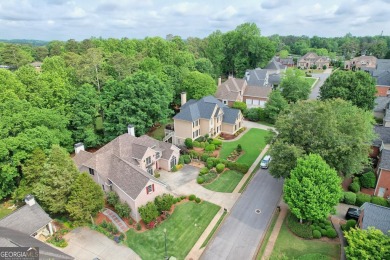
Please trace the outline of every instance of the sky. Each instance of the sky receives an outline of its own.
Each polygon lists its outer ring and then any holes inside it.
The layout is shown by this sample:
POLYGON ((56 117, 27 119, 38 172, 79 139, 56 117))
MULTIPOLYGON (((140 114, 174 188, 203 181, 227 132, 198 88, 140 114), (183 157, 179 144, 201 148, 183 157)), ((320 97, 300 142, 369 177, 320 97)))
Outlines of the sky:
POLYGON ((300 35, 329 37, 342 36, 350 32, 353 36, 380 35, 390 35, 390 0, 328 0, 324 1, 294 0, 194 0, 190 1, 156 0, 76 0, 72 1, 62 0, 0 0, 0 39, 66 40, 71 39, 81 40, 93 37, 114 38, 134 38, 141 39, 147 37, 159 36, 164 38, 169 34, 184 38, 191 37, 198 37, 203 38, 217 30, 224 32, 233 30, 239 25, 246 22, 256 23, 265 37, 274 34, 285 35, 300 35))

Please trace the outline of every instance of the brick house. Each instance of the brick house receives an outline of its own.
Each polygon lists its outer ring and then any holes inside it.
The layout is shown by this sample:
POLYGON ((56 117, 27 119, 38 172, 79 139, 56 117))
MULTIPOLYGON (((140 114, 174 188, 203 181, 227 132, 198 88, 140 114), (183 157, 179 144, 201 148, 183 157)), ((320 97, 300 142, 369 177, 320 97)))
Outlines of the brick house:
POLYGON ((375 56, 368 56, 362 55, 364 56, 359 56, 351 59, 344 62, 344 69, 349 70, 365 70, 376 69, 377 59, 375 56))
POLYGON ((369 227, 373 227, 380 230, 385 234, 389 234, 388 232, 390 229, 390 208, 389 208, 367 202, 361 206, 360 211, 360 215, 357 223, 360 228, 362 229, 366 229, 369 227))
POLYGON ((141 219, 138 211, 138 207, 143 205, 150 201, 153 201, 155 197, 167 192, 166 185, 153 176, 155 171, 161 168, 165 170, 170 171, 173 166, 177 165, 180 154, 180 149, 169 143, 158 141, 146 135, 139 137, 134 137, 134 127, 129 125, 127 134, 124 134, 116 138, 104 146, 94 153, 87 152, 81 143, 75 145, 75 155, 73 159, 75 163, 80 171, 89 173, 92 179, 101 186, 104 191, 114 191, 119 195, 120 199, 128 204, 132 210, 131 215, 137 222, 141 219))
POLYGON ((325 65, 328 69, 330 64, 330 60, 328 57, 322 56, 318 56, 316 53, 312 52, 308 52, 308 53, 301 57, 297 62, 297 67, 300 68, 309 69, 315 66, 320 69, 322 69, 324 65, 325 65))

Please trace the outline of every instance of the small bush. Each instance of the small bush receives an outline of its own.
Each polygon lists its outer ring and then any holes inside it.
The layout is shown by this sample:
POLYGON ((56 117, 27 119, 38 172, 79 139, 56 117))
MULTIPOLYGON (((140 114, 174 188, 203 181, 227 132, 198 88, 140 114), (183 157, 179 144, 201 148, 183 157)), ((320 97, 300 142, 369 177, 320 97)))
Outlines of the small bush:
POLYGON ((344 192, 344 202, 347 204, 351 205, 355 205, 356 201, 356 194, 352 192, 344 192))
POLYGON ((121 204, 120 202, 115 205, 115 210, 120 217, 123 218, 128 218, 130 217, 131 209, 129 206, 126 202, 122 203, 121 204))
POLYGON ((205 147, 205 151, 210 152, 216 151, 215 150, 215 145, 214 144, 210 144, 206 146, 205 147))
POLYGON ((111 191, 107 193, 107 201, 111 206, 115 206, 119 201, 119 196, 113 191, 111 191))
POLYGON ((199 153, 195 151, 191 150, 193 151, 190 151, 189 155, 191 160, 192 157, 194 159, 198 159, 199 157, 199 153))
POLYGON ((321 229, 320 232, 321 232, 321 236, 326 236, 327 234, 327 230, 325 229, 321 229))
POLYGON ((154 175, 157 179, 158 178, 160 177, 160 173, 156 172, 155 171, 154 175))
POLYGON ((155 198, 154 202, 159 212, 168 211, 172 208, 170 207, 175 203, 174 201, 174 197, 170 194, 164 194, 156 197, 155 198))
POLYGON ((303 238, 309 239, 313 238, 313 232, 310 227, 310 225, 303 223, 305 224, 300 224, 298 219, 297 219, 295 215, 291 214, 289 214, 287 223, 290 230, 296 235, 303 238))
POLYGON ((107 228, 107 227, 108 224, 106 220, 102 220, 104 221, 100 224, 103 228, 107 228))
POLYGON ((202 202, 201 201, 201 199, 197 197, 196 199, 195 197, 195 202, 198 203, 202 202))
POLYGON ((140 231, 141 230, 141 226, 140 223, 137 223, 136 228, 136 230, 140 231))
POLYGON ((203 136, 201 136, 197 138, 196 137, 195 141, 202 142, 204 142, 206 138, 203 136))
POLYGON ((204 178, 200 176, 198 177, 197 178, 197 183, 199 184, 203 184, 205 180, 204 179, 204 178))
POLYGON ((337 233, 335 229, 333 228, 329 228, 331 229, 327 229, 326 236, 330 238, 335 238, 337 237, 337 233))
POLYGON ((361 206, 366 202, 370 202, 371 200, 371 196, 363 193, 358 193, 356 199, 356 205, 360 207, 361 206))
POLYGON ((184 155, 180 157, 184 159, 183 160, 185 164, 189 164, 191 161, 190 155, 184 155))
POLYGON ((193 141, 193 147, 199 147, 197 148, 201 147, 201 143, 197 141, 193 141))
POLYGON ((210 143, 213 144, 217 147, 220 147, 222 145, 222 141, 218 139, 215 139, 210 143))
POLYGON ((178 166, 174 165, 171 170, 172 172, 176 172, 177 171, 177 167, 178 166))
POLYGON ((239 154, 240 153, 242 152, 242 148, 241 144, 238 144, 236 148, 236 150, 239 154))
POLYGON ((328 226, 332 224, 330 220, 326 219, 322 221, 326 226, 328 226))
POLYGON ((376 177, 374 173, 373 172, 369 172, 364 174, 360 177, 360 183, 362 187, 367 188, 375 188, 376 181, 376 177))
POLYGON ((184 143, 185 145, 188 149, 192 149, 193 147, 193 142, 191 138, 186 138, 184 143))
POLYGON ((223 172, 224 168, 225 170, 225 165, 221 163, 217 165, 216 168, 217 173, 219 173, 223 172))
POLYGON ((241 111, 242 112, 246 110, 247 108, 247 106, 245 102, 235 101, 233 104, 232 108, 240 109, 241 111))
POLYGON ((357 220, 351 219, 347 221, 346 226, 346 231, 348 231, 351 229, 349 228, 353 228, 355 227, 357 222, 355 221, 357 220))
POLYGON ((389 205, 388 201, 385 198, 374 196, 371 199, 371 203, 382 206, 388 207, 389 205))
POLYGON ((326 227, 325 226, 325 224, 323 223, 319 223, 319 226, 322 228, 326 227))
POLYGON ((209 173, 202 176, 204 178, 204 182, 206 183, 210 183, 211 182, 217 177, 217 173, 213 170, 212 169, 209 173))
POLYGON ((182 156, 180 156, 178 163, 180 164, 184 164, 184 157, 182 156))
POLYGON ((320 231, 316 230, 315 229, 312 233, 313 238, 314 238, 318 239, 322 237, 322 235, 320 231))
POLYGON ((192 201, 196 199, 196 196, 193 194, 192 193, 189 197, 189 200, 192 201))
POLYGON ((176 164, 176 169, 179 170, 183 168, 183 164, 178 164, 177 166, 176 164))
POLYGON ((312 225, 314 224, 310 225, 310 227, 313 231, 314 230, 316 229, 316 225, 312 225))
POLYGON ((126 236, 122 233, 120 233, 119 238, 120 241, 123 241, 125 237, 126 236))
POLYGON ((201 169, 199 175, 203 175, 208 173, 209 171, 210 170, 206 167, 205 167, 201 169))
POLYGON ((201 161, 206 162, 207 160, 207 159, 211 156, 206 153, 203 153, 201 156, 201 161))
POLYGON ((180 197, 182 200, 186 199, 186 196, 183 195, 180 197))
POLYGON ((353 192, 356 193, 360 191, 360 184, 357 182, 353 182, 349 185, 348 189, 353 192))
POLYGON ((118 229, 117 228, 114 224, 110 222, 110 223, 107 224, 107 228, 106 229, 112 234, 116 234, 118 233, 118 229))

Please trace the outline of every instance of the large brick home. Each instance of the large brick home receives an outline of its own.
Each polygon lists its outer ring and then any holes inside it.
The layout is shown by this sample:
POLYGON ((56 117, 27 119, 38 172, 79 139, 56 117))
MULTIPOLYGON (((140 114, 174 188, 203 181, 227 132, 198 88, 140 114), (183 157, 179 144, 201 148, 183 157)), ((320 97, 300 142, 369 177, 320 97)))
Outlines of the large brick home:
POLYGON ((362 229, 368 229, 368 227, 373 227, 382 231, 383 233, 388 235, 390 230, 390 208, 377 205, 372 203, 366 202, 361 206, 360 211, 360 215, 358 221, 358 226, 362 229))
POLYGON ((180 149, 170 143, 159 141, 145 135, 138 137, 134 137, 134 127, 129 125, 127 134, 123 134, 104 146, 94 153, 87 152, 81 143, 75 145, 75 155, 73 159, 80 171, 89 173, 93 180, 101 186, 104 191, 114 191, 119 195, 120 199, 128 204, 132 210, 131 215, 137 221, 141 220, 138 211, 138 207, 154 200, 155 197, 167 192, 166 185, 153 176, 155 172, 159 168, 169 171, 175 165, 177 165, 180 154, 180 149))
POLYGON ((190 99, 187 103, 186 98, 186 93, 182 93, 181 100, 181 107, 180 112, 173 117, 174 121, 174 130, 166 130, 166 136, 172 137, 172 142, 177 145, 183 145, 186 138, 190 138, 194 140, 199 137, 207 134, 211 137, 219 136, 223 132, 229 134, 235 134, 242 126, 243 117, 240 110, 231 108, 224 104, 213 96, 206 96, 199 100, 190 99))
POLYGON ((330 60, 329 58, 324 56, 320 56, 313 52, 308 52, 308 53, 301 57, 297 62, 297 67, 300 68, 309 69, 315 66, 318 68, 322 69, 324 66, 325 64, 326 68, 329 68, 330 60))
POLYGON ((375 56, 368 56, 362 55, 364 56, 359 56, 351 59, 344 62, 344 69, 351 70, 365 70, 376 69, 377 59, 375 56))

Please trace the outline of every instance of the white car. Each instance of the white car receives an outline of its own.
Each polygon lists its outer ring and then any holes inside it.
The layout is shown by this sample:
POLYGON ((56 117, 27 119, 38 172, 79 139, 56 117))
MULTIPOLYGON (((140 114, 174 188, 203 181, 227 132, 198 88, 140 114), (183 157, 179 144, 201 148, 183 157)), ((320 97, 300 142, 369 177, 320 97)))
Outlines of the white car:
POLYGON ((270 155, 266 155, 263 159, 260 164, 260 167, 263 169, 267 169, 271 160, 271 156, 270 155))

